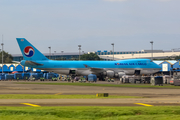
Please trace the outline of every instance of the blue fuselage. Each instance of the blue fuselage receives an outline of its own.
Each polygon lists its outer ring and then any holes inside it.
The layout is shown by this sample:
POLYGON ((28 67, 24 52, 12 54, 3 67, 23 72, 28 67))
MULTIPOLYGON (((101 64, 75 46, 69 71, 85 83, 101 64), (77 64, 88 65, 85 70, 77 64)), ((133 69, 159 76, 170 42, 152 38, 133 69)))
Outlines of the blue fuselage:
POLYGON ((26 64, 26 60, 21 61, 21 64, 25 66, 31 67, 43 70, 55 72, 62 74, 69 74, 69 70, 77 70, 79 75, 84 75, 94 73, 93 70, 95 69, 99 69, 99 72, 108 71, 106 70, 111 70, 117 73, 121 71, 121 72, 124 71, 124 73, 129 74, 134 74, 134 71, 137 70, 141 70, 141 74, 149 74, 160 71, 161 69, 161 67, 150 60, 148 59, 131 59, 127 60, 111 61, 61 61, 49 60, 45 60, 39 61, 41 60, 32 61, 39 64, 42 64, 40 65, 32 65, 26 64))

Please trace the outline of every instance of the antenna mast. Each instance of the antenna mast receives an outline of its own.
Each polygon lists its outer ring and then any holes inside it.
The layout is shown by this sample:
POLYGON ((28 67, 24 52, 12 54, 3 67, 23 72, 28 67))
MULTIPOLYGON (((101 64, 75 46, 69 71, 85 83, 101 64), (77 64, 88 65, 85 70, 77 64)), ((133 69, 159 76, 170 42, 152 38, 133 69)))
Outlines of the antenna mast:
POLYGON ((3 41, 3 34, 2 36, 2 45, 1 43, 2 47, 2 74, 3 72, 3 44, 4 46, 3 41))

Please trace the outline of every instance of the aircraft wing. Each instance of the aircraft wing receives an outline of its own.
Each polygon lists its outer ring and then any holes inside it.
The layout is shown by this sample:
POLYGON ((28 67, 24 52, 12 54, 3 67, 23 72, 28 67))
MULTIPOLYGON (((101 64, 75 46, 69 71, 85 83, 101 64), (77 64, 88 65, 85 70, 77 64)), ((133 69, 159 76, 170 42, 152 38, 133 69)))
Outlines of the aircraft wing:
POLYGON ((107 71, 105 69, 101 68, 94 68, 89 66, 85 64, 84 65, 85 67, 90 69, 90 72, 91 70, 93 74, 101 73, 102 72, 107 71))
POLYGON ((105 72, 103 71, 107 71, 105 69, 97 68, 90 68, 91 71, 93 71, 91 72, 95 74, 105 72))
POLYGON ((128 73, 128 71, 122 70, 118 69, 120 70, 116 69, 113 69, 109 68, 111 69, 105 68, 93 68, 85 64, 84 65, 85 67, 90 69, 90 72, 91 70, 93 74, 97 74, 108 71, 109 70, 114 71, 114 73, 119 73, 120 72, 124 73, 128 73))
POLYGON ((13 61, 11 62, 20 64, 20 62, 18 61, 13 61))
POLYGON ((114 73, 122 73, 126 74, 127 73, 128 74, 130 72, 123 70, 117 70, 113 69, 101 68, 103 69, 99 68, 89 68, 92 72, 93 74, 97 74, 108 71, 111 70, 109 71, 114 71, 114 73))

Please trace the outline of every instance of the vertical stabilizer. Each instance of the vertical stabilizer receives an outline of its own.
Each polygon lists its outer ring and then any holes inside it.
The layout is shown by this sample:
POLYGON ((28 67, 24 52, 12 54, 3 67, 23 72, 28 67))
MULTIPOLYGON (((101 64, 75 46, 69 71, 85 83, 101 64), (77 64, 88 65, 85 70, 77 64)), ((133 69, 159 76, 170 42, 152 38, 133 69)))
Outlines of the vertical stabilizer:
POLYGON ((49 60, 38 50, 30 43, 24 38, 16 38, 19 45, 21 51, 24 58, 24 60, 49 60))

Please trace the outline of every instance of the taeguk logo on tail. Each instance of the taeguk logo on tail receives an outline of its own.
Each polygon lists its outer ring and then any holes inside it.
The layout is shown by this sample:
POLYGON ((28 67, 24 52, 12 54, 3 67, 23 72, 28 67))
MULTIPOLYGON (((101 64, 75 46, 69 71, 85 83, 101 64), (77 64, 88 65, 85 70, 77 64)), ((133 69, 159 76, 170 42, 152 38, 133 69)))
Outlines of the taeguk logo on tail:
POLYGON ((28 46, 24 48, 24 55, 27 57, 32 57, 33 56, 35 52, 33 47, 29 46, 28 46))

